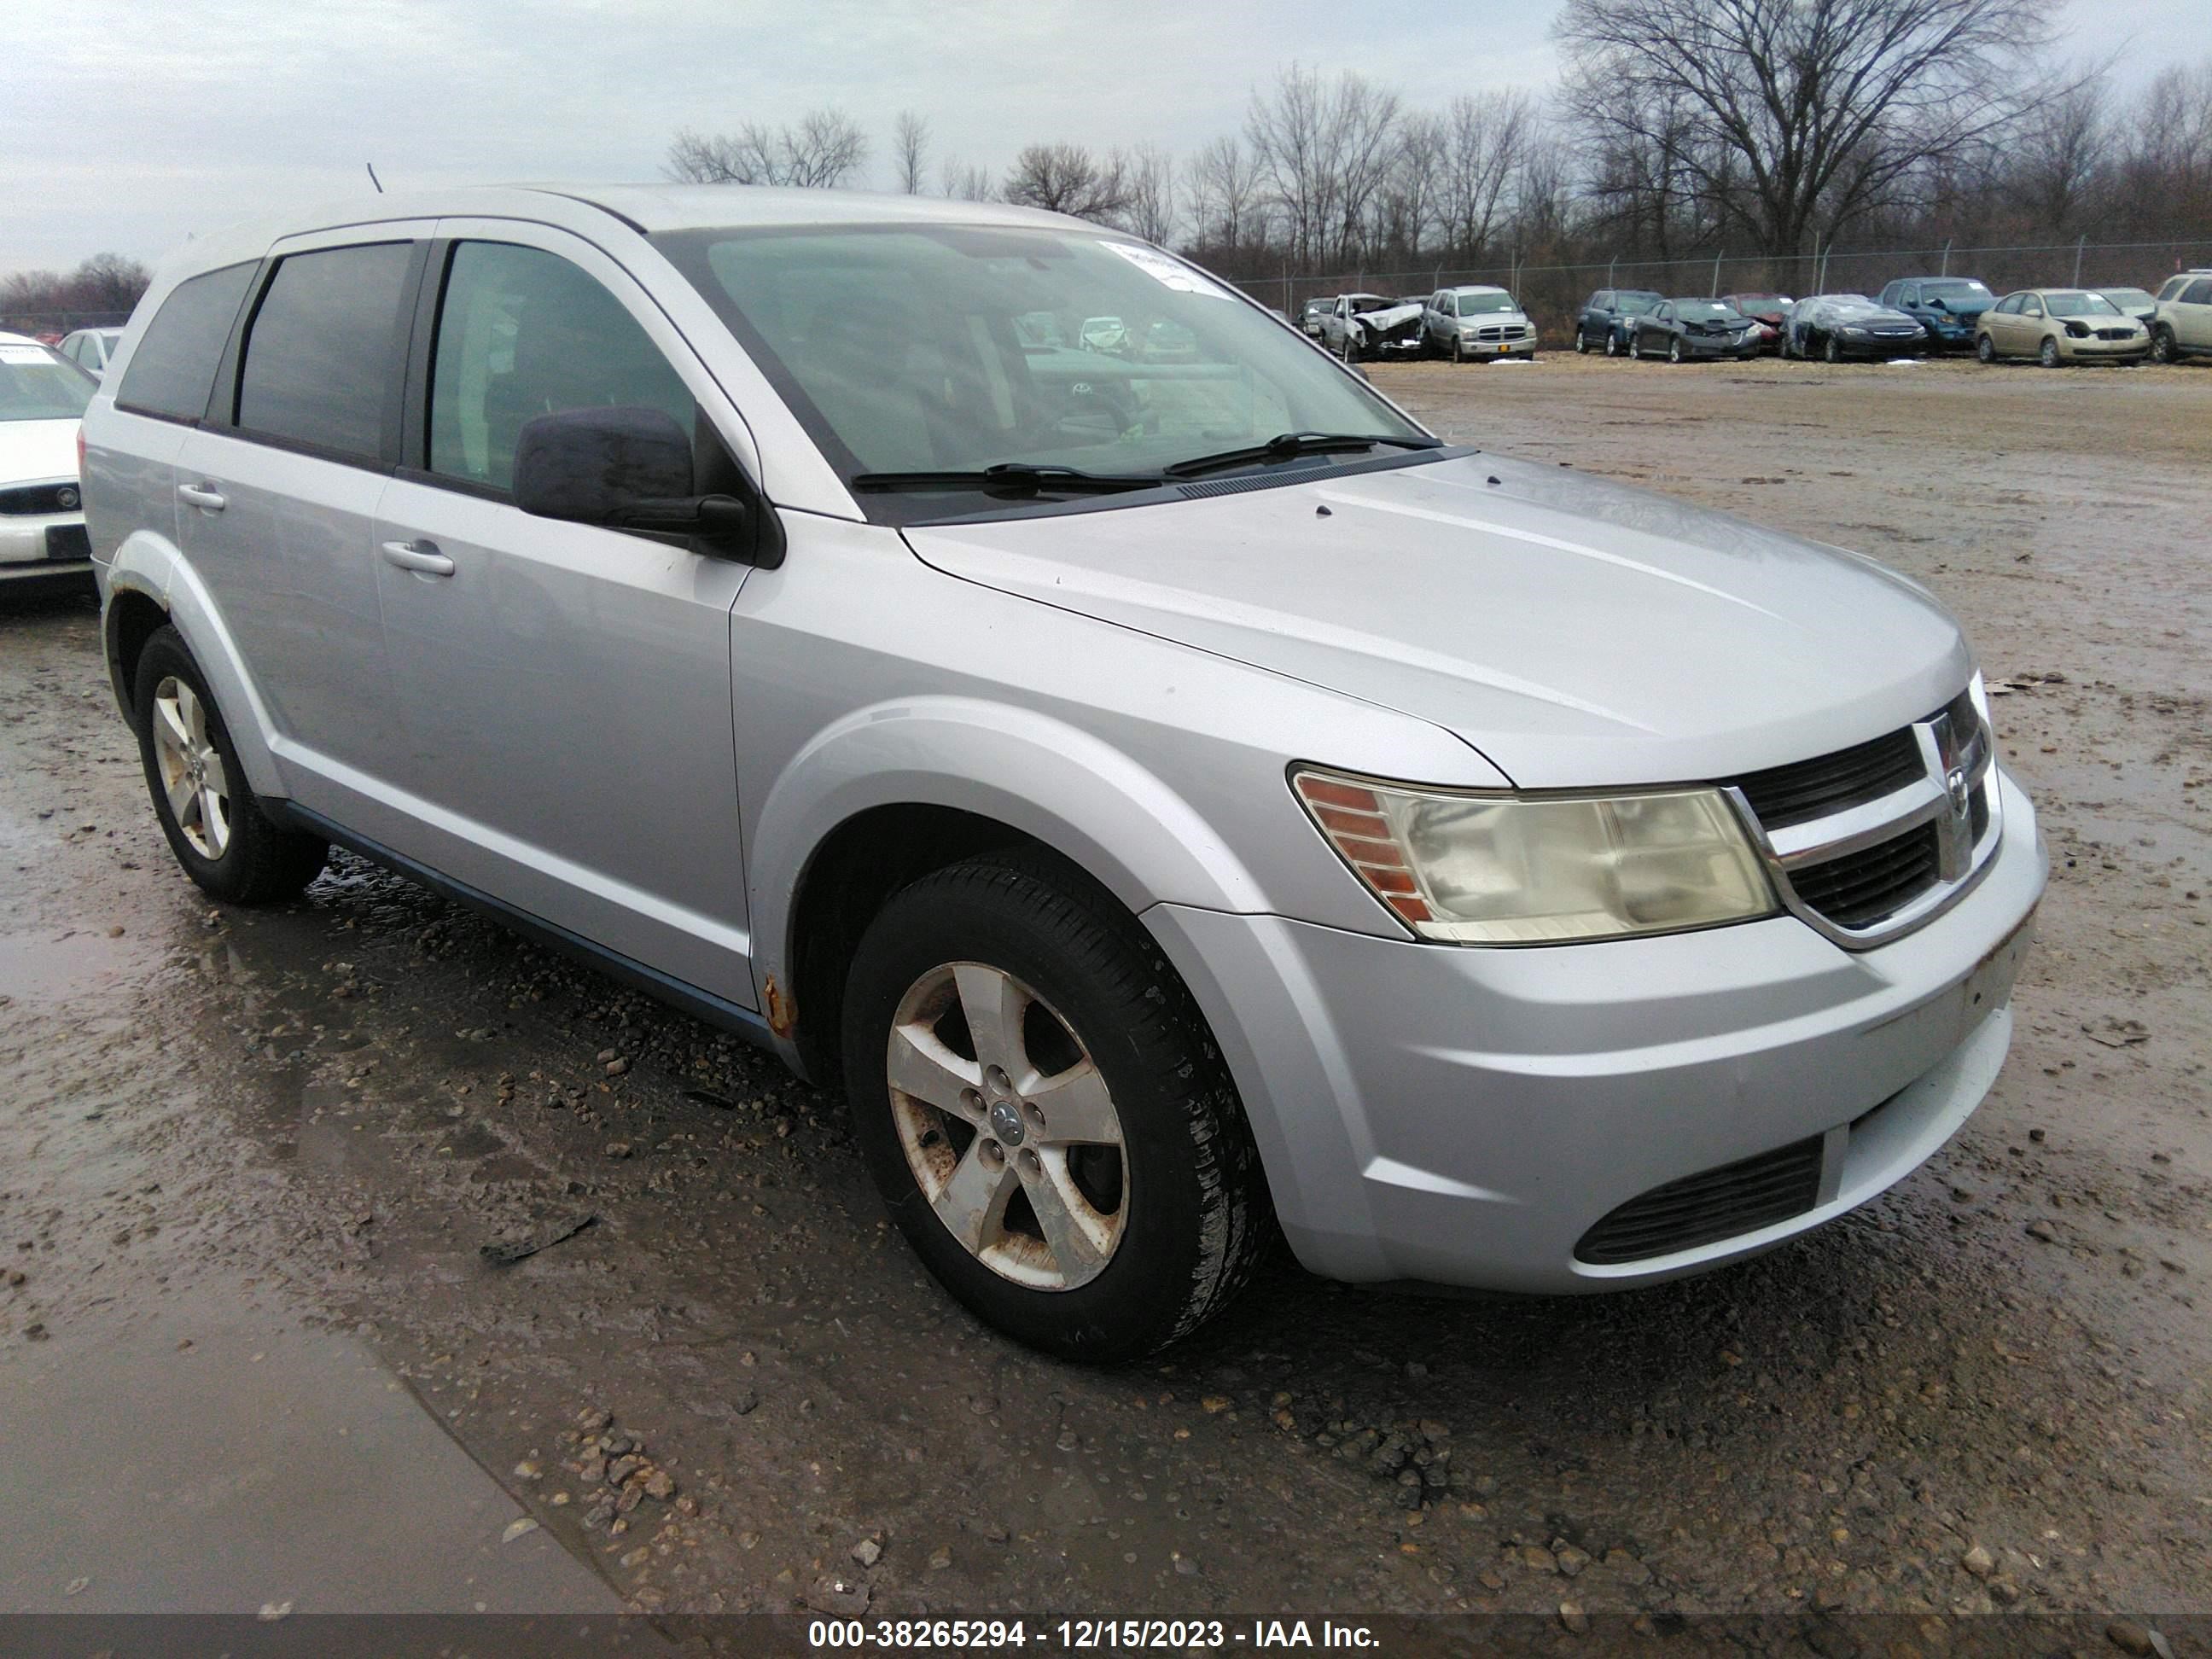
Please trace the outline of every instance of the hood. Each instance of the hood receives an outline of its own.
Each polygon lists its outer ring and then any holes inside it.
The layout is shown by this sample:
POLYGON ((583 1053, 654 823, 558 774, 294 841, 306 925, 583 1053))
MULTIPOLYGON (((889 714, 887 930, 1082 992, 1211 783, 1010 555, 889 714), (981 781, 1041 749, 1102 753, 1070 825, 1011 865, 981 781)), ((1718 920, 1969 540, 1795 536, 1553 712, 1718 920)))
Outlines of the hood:
POLYGON ((1357 314, 1353 320, 1372 330, 1386 332, 1421 317, 1425 309, 1421 305, 1398 306, 1357 314))
MULTIPOLYGON (((1972 661, 1956 625, 1925 591, 1869 561, 1652 494, 1557 468, 1478 456, 1187 500, 1166 506, 1071 512, 996 522, 908 529, 917 556, 944 572, 1332 689, 1449 728, 1523 787, 1625 785, 1720 778, 1832 751, 1901 726, 1946 702, 1966 682, 1972 661)), ((1356 769, 1360 756, 1300 756, 1356 769)))
POLYGON ((18 483, 75 479, 79 472, 75 438, 80 422, 75 418, 24 421, 0 421, 0 487, 18 483))

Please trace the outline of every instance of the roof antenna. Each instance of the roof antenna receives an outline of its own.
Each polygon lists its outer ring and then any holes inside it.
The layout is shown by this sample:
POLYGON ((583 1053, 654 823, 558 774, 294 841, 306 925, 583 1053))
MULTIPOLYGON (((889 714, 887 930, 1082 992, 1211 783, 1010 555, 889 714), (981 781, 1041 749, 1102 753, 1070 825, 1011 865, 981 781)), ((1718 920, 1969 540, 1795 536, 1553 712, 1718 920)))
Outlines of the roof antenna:
POLYGON ((378 178, 372 162, 365 162, 364 164, 378 194, 384 193, 380 181, 378 178))

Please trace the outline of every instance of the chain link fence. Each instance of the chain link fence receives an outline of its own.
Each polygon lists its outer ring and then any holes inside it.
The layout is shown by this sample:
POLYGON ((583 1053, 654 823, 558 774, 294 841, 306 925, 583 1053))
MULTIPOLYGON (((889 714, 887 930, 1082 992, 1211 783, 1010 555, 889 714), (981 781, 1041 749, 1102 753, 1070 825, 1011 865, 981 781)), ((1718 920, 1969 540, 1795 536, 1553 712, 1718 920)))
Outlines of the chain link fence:
POLYGON ((1835 250, 1784 261, 1723 252, 1683 258, 1470 267, 1440 264, 1416 270, 1347 271, 1319 276, 1243 277, 1237 284, 1254 298, 1296 319, 1304 301, 1356 291, 1415 297, 1448 285, 1496 285, 1514 292, 1547 338, 1561 339, 1589 294, 1603 288, 1652 289, 1672 297, 1775 292, 1795 297, 1819 292, 1875 295, 1892 279, 1941 274, 1979 278, 1998 295, 2030 286, 2130 286, 2154 290, 2174 270, 2212 265, 2212 239, 2155 242, 2095 243, 2086 241, 2015 246, 1958 246, 1879 251, 1835 250))
POLYGON ((82 329, 121 327, 129 321, 130 310, 0 311, 0 331, 55 340, 82 329))

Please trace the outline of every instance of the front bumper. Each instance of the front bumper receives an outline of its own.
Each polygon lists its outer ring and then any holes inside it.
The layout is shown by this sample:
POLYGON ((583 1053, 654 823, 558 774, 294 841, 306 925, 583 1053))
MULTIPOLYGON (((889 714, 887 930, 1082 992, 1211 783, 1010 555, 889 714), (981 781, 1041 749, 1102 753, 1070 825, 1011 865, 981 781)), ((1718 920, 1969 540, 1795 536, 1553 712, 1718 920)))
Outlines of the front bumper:
POLYGON ((2149 337, 2146 334, 2129 339, 2112 340, 2095 338, 2081 339, 2063 335, 2056 337, 2062 359, 2087 361, 2133 360, 2147 356, 2150 345, 2149 337))
POLYGON ((1721 359, 1747 359, 1757 356, 1759 342, 1755 336, 1747 336, 1739 340, 1705 338, 1692 336, 1683 336, 1686 356, 1721 359))
POLYGON ((54 580, 88 574, 91 569, 89 545, 82 510, 59 514, 0 516, 0 586, 54 580))
POLYGON ((1668 1279, 1759 1252, 1873 1197, 1926 1160, 1966 1120, 1995 1079, 2010 1037, 2009 993, 2045 878, 2045 859, 2027 799, 2002 774, 2003 837, 1982 879, 1961 902, 1920 930, 1871 951, 1847 952, 1791 917, 1648 939, 1522 950, 1481 950, 1401 942, 1269 917, 1155 906, 1145 917, 1206 1011, 1244 1097, 1285 1234, 1310 1269, 1346 1280, 1408 1279, 1529 1292, 1581 1292, 1668 1279), (1818 1194, 1788 1218, 1656 1256, 1604 1265, 1578 1259, 1576 1247, 1598 1221, 1654 1188, 1816 1137, 1822 1140, 1818 1194))
POLYGON ((1534 353, 1537 346, 1537 337, 1532 334, 1522 337, 1507 340, 1484 339, 1462 336, 1459 342, 1462 354, 1468 356, 1509 356, 1519 353, 1534 353))

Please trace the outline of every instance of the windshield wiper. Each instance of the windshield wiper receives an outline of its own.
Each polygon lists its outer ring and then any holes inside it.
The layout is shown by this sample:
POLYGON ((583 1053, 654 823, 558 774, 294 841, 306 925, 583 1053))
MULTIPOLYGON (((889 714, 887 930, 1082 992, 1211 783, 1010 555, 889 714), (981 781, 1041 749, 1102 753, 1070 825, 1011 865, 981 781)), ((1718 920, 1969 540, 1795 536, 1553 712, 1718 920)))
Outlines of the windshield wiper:
POLYGON ((1310 432, 1290 432, 1278 434, 1260 445, 1204 455, 1170 465, 1162 470, 1170 477, 1183 477, 1241 465, 1261 464, 1304 455, 1358 452, 1379 446, 1414 450, 1442 447, 1441 441, 1433 438, 1310 432))
POLYGON ((884 492, 973 489, 993 495, 1033 496, 1045 491, 1075 494, 1103 493, 1160 487, 1169 480, 1160 473, 1102 474, 1062 465, 1007 462, 976 470, 864 472, 852 478, 852 488, 863 492, 884 492))

